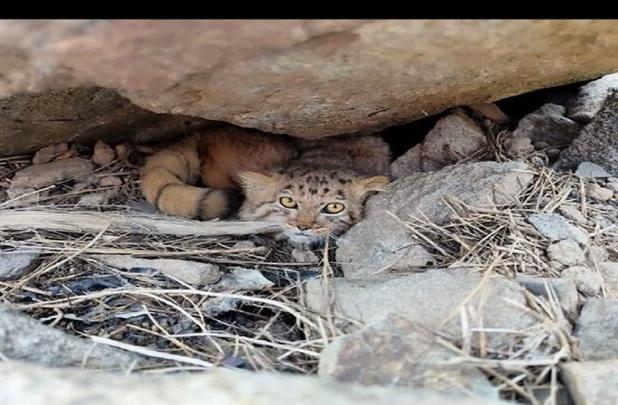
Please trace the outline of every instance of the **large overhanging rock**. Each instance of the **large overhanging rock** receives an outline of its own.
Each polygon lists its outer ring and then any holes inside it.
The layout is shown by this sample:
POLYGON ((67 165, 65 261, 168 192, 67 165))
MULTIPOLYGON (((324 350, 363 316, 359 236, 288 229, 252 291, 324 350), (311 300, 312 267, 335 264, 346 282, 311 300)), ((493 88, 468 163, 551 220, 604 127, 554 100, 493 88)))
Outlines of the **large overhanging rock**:
POLYGON ((115 21, 1 21, 0 29, 0 154, 29 152, 45 144, 88 134, 92 137, 106 137, 112 134, 132 133, 152 125, 157 118, 163 133, 181 133, 186 130, 185 119, 170 122, 174 117, 152 113, 177 114, 307 138, 316 138, 347 133, 367 133, 436 113, 457 105, 487 102, 541 88, 600 76, 618 69, 618 25, 613 21, 524 20, 368 21, 242 21, 115 21), (65 93, 73 88, 87 88, 94 93, 91 98, 81 92, 65 93), (113 93, 94 98, 99 86, 113 93))

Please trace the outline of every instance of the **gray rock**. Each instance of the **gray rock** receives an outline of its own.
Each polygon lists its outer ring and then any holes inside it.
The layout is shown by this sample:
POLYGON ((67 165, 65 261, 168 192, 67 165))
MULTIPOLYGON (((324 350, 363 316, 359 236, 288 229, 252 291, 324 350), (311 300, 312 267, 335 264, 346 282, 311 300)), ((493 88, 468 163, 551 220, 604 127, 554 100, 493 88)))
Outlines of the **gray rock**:
POLYGON ((243 267, 232 267, 227 269, 223 274, 220 281, 212 286, 212 289, 218 291, 252 290, 260 290, 269 288, 275 285, 274 283, 264 277, 259 270, 242 268, 243 267))
POLYGON ((512 136, 505 141, 505 145, 506 153, 510 156, 516 158, 525 156, 535 151, 535 149, 529 137, 523 136, 512 136))
POLYGON ((320 260, 316 255, 316 254, 310 251, 306 251, 298 249, 293 249, 291 253, 291 255, 296 262, 299 263, 304 263, 317 264, 321 261, 320 260))
POLYGON ((585 225, 587 222, 586 218, 576 206, 569 204, 564 204, 559 207, 560 213, 565 217, 579 224, 585 225))
POLYGON ((549 299, 550 290, 556 295, 561 307, 570 318, 574 318, 578 315, 578 311, 580 303, 580 297, 577 291, 576 285, 574 281, 570 279, 556 278, 547 278, 524 275, 517 275, 515 280, 535 295, 542 296, 549 299))
POLYGON ((597 360, 618 359, 618 300, 590 299, 585 304, 577 321, 574 334, 580 341, 579 349, 582 360, 597 360))
POLYGON ((609 251, 605 247, 593 245, 588 248, 586 255, 586 259, 588 264, 591 268, 595 268, 596 265, 609 260, 609 251))
POLYGON ((618 360, 609 360, 605 361, 596 361, 574 362, 563 363, 560 368, 562 379, 567 387, 569 392, 574 400, 576 405, 613 405, 618 403, 618 390, 615 389, 618 385, 618 360))
POLYGON ((547 104, 532 113, 527 115, 520 120, 516 129, 513 133, 514 138, 521 137, 528 138, 534 143, 543 142, 550 146, 558 146, 568 144, 579 134, 581 127, 578 123, 565 116, 565 107, 555 104, 547 104))
POLYGON ((81 197, 77 204, 79 206, 91 206, 98 207, 108 205, 110 199, 114 197, 118 194, 116 190, 106 190, 106 191, 91 193, 85 195, 81 197))
POLYGON ((585 231, 569 223, 565 218, 558 214, 549 213, 530 214, 527 219, 542 235, 553 241, 568 240, 572 240, 584 245, 588 243, 589 238, 585 231))
POLYGON ((49 163, 57 157, 69 151, 68 144, 65 142, 57 144, 54 144, 43 148, 38 151, 33 158, 32 163, 35 164, 40 164, 49 163))
POLYGON ((599 270, 604 280, 604 287, 607 294, 608 298, 618 299, 618 262, 603 262, 598 265, 599 270))
POLYGON ((527 170, 528 166, 519 162, 500 163, 492 162, 480 162, 449 166, 433 173, 416 173, 391 183, 389 190, 378 194, 369 199, 366 206, 364 220, 354 226, 338 240, 337 261, 341 266, 347 278, 362 278, 371 277, 376 272, 384 273, 389 271, 406 270, 427 265, 435 261, 431 254, 417 244, 407 228, 389 214, 390 212, 404 221, 408 220, 410 214, 417 216, 423 214, 430 220, 440 223, 446 220, 450 212, 442 198, 456 197, 470 205, 506 204, 515 202, 514 198, 533 177, 527 170))
POLYGON ((572 266, 586 263, 585 262, 585 257, 584 253, 576 242, 567 239, 554 243, 549 246, 546 251, 549 258, 566 266, 572 266))
POLYGON ((579 89, 576 98, 570 104, 568 112, 568 116, 573 119, 582 122, 590 122, 602 108, 610 93, 610 91, 618 89, 618 73, 613 73, 602 77, 586 84, 579 89))
POLYGON ((40 252, 40 248, 23 248, 15 251, 10 251, 0 252, 0 280, 16 279, 22 276, 36 266, 40 252))
POLYGON ((478 369, 468 366, 444 364, 458 355, 437 342, 437 336, 420 325, 392 312, 382 320, 371 324, 354 333, 337 338, 322 351, 319 366, 319 374, 323 376, 331 376, 341 381, 358 383, 366 385, 401 386, 411 388, 428 388, 460 395, 470 392, 478 396, 498 399, 498 392, 478 369))
POLYGON ((87 179, 93 171, 93 164, 88 160, 76 157, 74 158, 60 160, 50 163, 29 166, 17 172, 12 180, 11 188, 21 188, 26 187, 39 188, 51 185, 69 179, 75 179, 79 181, 83 181, 87 179))
POLYGON ((218 282, 221 278, 221 274, 217 266, 213 264, 185 260, 173 259, 145 259, 122 255, 91 255, 92 258, 109 266, 123 269, 142 268, 154 269, 173 278, 176 278, 186 283, 197 286, 209 285, 218 282))
POLYGON ((583 128, 579 135, 573 142, 570 147, 563 151, 555 165, 556 168, 573 169, 580 163, 586 161, 599 165, 614 176, 618 176, 618 136, 616 136, 616 128, 618 128, 618 91, 614 91, 608 98, 601 111, 596 115, 592 121, 583 128))
MULTIPOLYGON (((332 310, 334 314, 367 323, 378 321, 387 313, 395 312, 430 329, 440 330, 453 338, 461 337, 460 314, 459 307, 464 301, 478 286, 482 278, 479 274, 460 269, 437 269, 421 273, 395 277, 385 277, 366 280, 346 280, 342 278, 331 279, 329 289, 324 289, 321 280, 309 280, 306 285, 305 303, 309 309, 324 314, 332 310), (334 300, 331 308, 330 303, 334 300)), ((528 314, 508 303, 507 299, 524 305, 525 300, 522 288, 514 281, 500 276, 491 278, 485 287, 466 303, 466 308, 474 308, 479 317, 470 319, 470 327, 483 326, 489 328, 504 328, 513 329, 524 328, 536 322, 528 314)), ((486 337, 491 347, 502 344, 509 341, 507 334, 495 334, 487 333, 486 337)), ((473 333, 474 340, 478 339, 479 333, 473 333)))
MULTIPOLYGON (((105 346, 98 345, 88 340, 72 336, 48 326, 17 311, 0 304, 0 352, 9 359, 16 360, 23 360, 42 364, 53 367, 64 367, 71 366, 102 369, 126 370, 138 357, 132 354, 124 352, 105 346)), ((2 377, 3 385, 6 380, 2 377)), ((3 388, 0 392, 7 392, 3 388)))
POLYGON ((486 136, 481 128, 461 110, 457 111, 440 119, 425 137, 421 145, 416 146, 393 162, 392 167, 393 176, 397 179, 419 171, 427 172, 437 170, 445 166, 455 163, 484 149, 487 143, 486 136))
POLYGON ((607 201, 612 198, 614 193, 611 189, 605 188, 593 183, 585 185, 585 192, 587 197, 595 199, 601 201, 607 201))
POLYGON ((206 398, 209 404, 224 405, 250 404, 255 405, 312 405, 326 403, 334 405, 431 405, 456 403, 460 405, 499 405, 507 402, 485 398, 448 395, 425 389, 407 389, 395 387, 365 387, 355 384, 348 384, 311 376, 303 376, 280 373, 239 371, 214 368, 204 373, 181 373, 162 375, 131 374, 127 375, 95 372, 70 368, 66 369, 48 369, 22 363, 0 363, 0 381, 5 389, 0 390, 0 404, 58 405, 77 404, 137 404, 164 405, 172 403, 186 405, 204 404, 206 398))
POLYGON ((572 279, 575 283, 578 290, 587 295, 595 295, 599 293, 603 285, 603 278, 601 274, 583 266, 573 266, 562 271, 561 276, 568 279, 572 279))
POLYGON ((577 177, 586 178, 602 178, 611 177, 611 174, 607 172, 604 168, 594 163, 590 162, 583 162, 578 165, 575 173, 577 177))
POLYGON ((112 163, 116 157, 116 154, 113 148, 108 145, 100 140, 95 143, 94 149, 94 153, 92 157, 92 161, 99 166, 106 166, 112 163))

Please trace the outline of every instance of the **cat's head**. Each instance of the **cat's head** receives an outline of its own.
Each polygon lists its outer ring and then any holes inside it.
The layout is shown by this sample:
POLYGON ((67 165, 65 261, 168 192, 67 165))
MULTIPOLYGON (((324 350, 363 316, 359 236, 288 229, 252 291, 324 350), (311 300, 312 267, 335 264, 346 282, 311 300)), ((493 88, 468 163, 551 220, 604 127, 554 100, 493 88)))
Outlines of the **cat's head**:
POLYGON ((370 193, 382 191, 389 182, 387 176, 361 176, 350 171, 299 168, 294 170, 279 170, 269 173, 243 172, 239 174, 238 180, 244 191, 246 199, 239 212, 240 219, 276 221, 283 226, 284 231, 277 235, 279 239, 287 239, 292 246, 303 249, 315 249, 323 246, 327 238, 341 234, 361 219, 364 202, 370 193))

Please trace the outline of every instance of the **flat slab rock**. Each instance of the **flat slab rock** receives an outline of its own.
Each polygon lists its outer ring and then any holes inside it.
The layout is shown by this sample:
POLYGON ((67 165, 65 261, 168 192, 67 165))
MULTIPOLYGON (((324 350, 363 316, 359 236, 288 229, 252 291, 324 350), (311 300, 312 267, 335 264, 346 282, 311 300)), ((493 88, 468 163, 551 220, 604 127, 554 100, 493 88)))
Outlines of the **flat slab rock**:
POLYGON ((382 320, 371 324, 356 332, 336 339, 323 350, 320 357, 319 374, 325 376, 331 376, 341 381, 360 383, 364 385, 402 386, 412 388, 428 388, 460 395, 471 394, 481 397, 499 398, 497 390, 477 368, 445 363, 459 356, 439 343, 435 335, 417 323, 413 322, 398 314, 391 313, 382 320))
POLYGON ((590 299, 584 306, 577 321, 574 335, 580 340, 579 350, 583 360, 597 360, 618 359, 618 299, 612 299, 608 300, 600 299, 590 299))
MULTIPOLYGON (((387 313, 394 312, 429 329, 442 331, 453 338, 461 337, 460 316, 460 306, 465 303, 464 308, 473 309, 477 316, 469 315, 470 327, 482 326, 489 328, 523 329, 535 323, 534 319, 507 301, 507 299, 525 306, 525 300, 522 288, 514 281, 501 276, 491 277, 483 288, 478 288, 481 281, 481 275, 462 269, 435 269, 420 273, 407 275, 376 278, 369 280, 347 280, 343 278, 330 279, 329 289, 325 289, 320 279, 309 280, 306 284, 305 303, 309 309, 322 314, 330 313, 367 323, 378 322, 387 313), (465 300, 474 292, 472 298, 465 300)), ((509 334, 486 334, 487 343, 494 348, 509 341, 509 334)), ((473 342, 478 341, 479 335, 475 332, 473 342)))
POLYGON ((429 390, 418 389, 414 390, 394 387, 365 387, 354 384, 346 384, 310 376, 297 376, 280 373, 234 371, 222 369, 214 369, 206 373, 194 373, 159 375, 126 375, 94 372, 71 368, 65 369, 49 369, 22 363, 0 363, 0 380, 3 388, 0 392, 0 404, 64 405, 81 403, 96 404, 133 404, 166 405, 172 403, 187 405, 210 403, 220 405, 250 404, 255 405, 310 405, 326 403, 336 405, 430 405, 456 403, 460 405, 499 405, 508 403, 497 400, 448 395, 429 390))
POLYGON ((530 214, 527 219, 542 235, 553 241, 571 240, 583 245, 588 244, 589 238, 585 231, 580 228, 569 223, 562 215, 551 213, 530 214))
POLYGON ((0 26, 0 69, 5 77, 0 86, 0 98, 9 99, 6 119, 0 116, 0 152, 13 155, 78 136, 91 139, 119 137, 141 139, 165 136, 165 132, 154 127, 165 127, 176 134, 187 132, 182 123, 200 119, 209 124, 212 120, 311 139, 350 133, 373 133, 389 126, 402 124, 461 105, 485 103, 538 89, 591 78, 615 71, 618 48, 618 28, 613 21, 558 20, 537 21, 515 20, 423 20, 391 21, 351 20, 157 21, 83 20, 79 21, 3 21, 0 26), (457 42, 457 53, 443 45, 457 42))
POLYGON ((389 214, 390 212, 405 222, 412 215, 419 217, 422 213, 430 220, 440 223, 447 219, 450 211, 442 198, 456 197, 470 205, 484 205, 505 204, 514 201, 514 197, 526 186, 533 176, 524 163, 518 162, 499 163, 493 162, 479 162, 450 166, 431 173, 415 173, 391 183, 388 190, 371 197, 367 202, 364 219, 353 227, 338 240, 337 261, 341 266, 346 278, 357 279, 374 277, 376 272, 385 273, 390 271, 405 270, 430 264, 433 258, 427 251, 418 245, 410 235, 410 231, 389 214))
POLYGON ((35 267, 40 253, 40 249, 27 249, 29 250, 6 252, 0 252, 0 280, 14 279, 23 275, 35 267))
POLYGON ((76 158, 65 159, 43 164, 30 166, 17 172, 12 180, 11 188, 39 188, 55 184, 64 180, 73 179, 83 181, 92 173, 94 166, 90 161, 82 158, 74 157, 76 158))
POLYGON ((576 405, 613 405, 618 403, 618 368, 618 360, 573 362, 569 362, 561 366, 561 375, 576 405))
MULTIPOLYGON (((89 340, 72 336, 41 323, 20 312, 0 304, 0 352, 10 360, 23 360, 54 367, 67 367, 71 366, 88 368, 124 371, 128 369, 132 363, 139 359, 137 356, 105 346, 97 345, 89 340)), ((4 388, 10 386, 4 378, 0 378, 4 388)), ((6 392, 3 388, 0 392, 6 392)))

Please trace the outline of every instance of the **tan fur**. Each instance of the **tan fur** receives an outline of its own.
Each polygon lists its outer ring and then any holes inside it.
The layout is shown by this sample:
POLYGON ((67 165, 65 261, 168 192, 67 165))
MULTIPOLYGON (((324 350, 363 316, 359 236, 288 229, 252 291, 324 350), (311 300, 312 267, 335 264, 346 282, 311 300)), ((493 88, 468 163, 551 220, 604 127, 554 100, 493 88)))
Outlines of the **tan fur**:
POLYGON ((150 156, 140 172, 142 192, 146 199, 164 212, 173 215, 208 219, 230 215, 236 208, 234 190, 243 189, 246 199, 239 211, 239 217, 246 219, 269 219, 283 222, 295 229, 319 229, 320 237, 346 229, 361 217, 361 208, 368 193, 382 189, 388 182, 390 157, 388 146, 382 139, 374 136, 354 137, 309 141, 233 127, 209 129, 191 136, 150 156), (345 204, 345 215, 321 215, 324 205, 338 200, 345 204), (298 210, 283 210, 278 201, 283 192, 299 202, 298 210), (199 180, 203 187, 195 186, 199 180))

